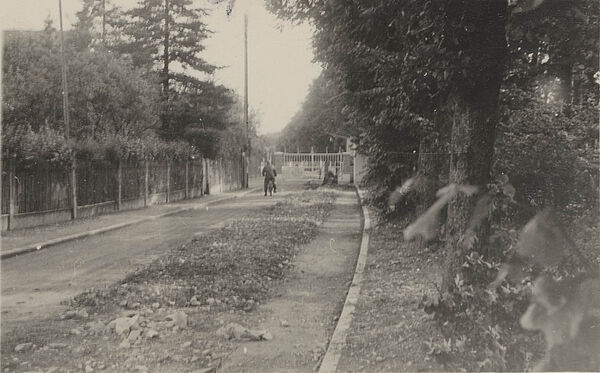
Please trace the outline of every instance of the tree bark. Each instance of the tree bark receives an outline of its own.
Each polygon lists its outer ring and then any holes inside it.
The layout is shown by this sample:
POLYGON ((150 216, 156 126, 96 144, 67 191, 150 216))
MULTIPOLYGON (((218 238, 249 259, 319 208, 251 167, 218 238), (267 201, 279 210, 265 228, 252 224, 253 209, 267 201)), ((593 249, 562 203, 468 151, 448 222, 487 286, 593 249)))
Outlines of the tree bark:
MULTIPOLYGON (((493 156, 495 134, 498 118, 498 105, 500 86, 502 81, 507 50, 505 34, 507 17, 507 2, 502 0, 480 0, 476 2, 467 2, 466 18, 460 20, 471 27, 470 32, 461 35, 465 53, 475 64, 470 66, 470 86, 462 85, 451 94, 449 105, 452 122, 450 152, 449 183, 468 185, 475 185, 483 189, 489 181, 493 156)), ((446 291, 454 291, 454 278, 461 270, 465 255, 470 251, 477 249, 476 245, 471 245, 463 240, 468 222, 477 197, 460 194, 448 205, 447 230, 447 252, 443 286, 446 291)), ((485 241, 487 231, 485 223, 477 234, 479 246, 485 241)), ((459 2, 463 7, 465 2, 459 2)))
POLYGON ((447 157, 448 146, 450 131, 449 118, 448 113, 444 110, 436 109, 434 113, 433 126, 429 128, 423 128, 422 134, 419 145, 419 154, 417 164, 417 175, 421 178, 417 186, 417 205, 416 212, 419 216, 426 211, 436 200, 436 191, 442 186, 442 182, 447 180, 448 168, 447 157))

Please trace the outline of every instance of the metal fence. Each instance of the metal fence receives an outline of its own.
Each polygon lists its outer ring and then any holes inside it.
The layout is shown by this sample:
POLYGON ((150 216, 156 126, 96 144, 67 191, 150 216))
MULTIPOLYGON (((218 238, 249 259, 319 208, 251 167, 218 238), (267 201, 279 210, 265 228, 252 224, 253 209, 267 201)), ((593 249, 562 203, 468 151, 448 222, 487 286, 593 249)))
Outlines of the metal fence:
POLYGON ((121 186, 122 184, 121 197, 124 200, 131 200, 144 197, 145 177, 145 164, 142 162, 122 162, 121 167, 121 186))
POLYGON ((169 174, 170 178, 170 192, 180 191, 184 191, 186 188, 186 162, 173 162, 171 165, 169 174))
POLYGON ((167 169, 168 167, 166 162, 149 162, 149 182, 148 186, 149 188, 149 194, 153 194, 166 193, 167 189, 167 169))
POLYGON ((190 187, 190 194, 189 198, 194 198, 203 193, 204 187, 204 164, 201 162, 193 162, 189 164, 189 175, 188 180, 190 187))
POLYGON ((77 161, 76 165, 77 193, 77 206, 84 206, 114 201, 116 200, 116 193, 117 185, 116 178, 117 166, 111 163, 104 161, 77 161))
POLYGON ((9 212, 10 191, 9 190, 9 179, 10 177, 6 167, 6 162, 2 170, 1 181, 1 214, 8 214, 9 212))
POLYGON ((3 167, 2 178, 2 214, 8 214, 10 209, 10 179, 13 178, 14 196, 14 212, 18 214, 22 214, 34 212, 52 211, 66 209, 69 207, 69 171, 59 166, 42 162, 38 162, 29 165, 15 172, 11 176, 10 165, 3 167))
MULTIPOLYGON (((101 204, 114 203, 114 209, 119 209, 122 201, 140 200, 142 205, 170 201, 169 193, 177 193, 176 199, 197 197, 203 194, 206 169, 203 158, 194 160, 173 162, 159 161, 123 161, 119 164, 101 160, 77 160, 74 175, 76 186, 74 195, 71 188, 72 165, 61 165, 43 162, 35 162, 15 167, 9 162, 3 159, 1 191, 1 213, 9 216, 8 230, 11 228, 10 217, 22 214, 52 212, 73 209, 73 197, 75 198, 77 208, 101 204), (167 195, 156 199, 155 194, 167 195)), ((235 174, 239 169, 233 162, 226 165, 234 170, 225 171, 230 175, 235 174)))

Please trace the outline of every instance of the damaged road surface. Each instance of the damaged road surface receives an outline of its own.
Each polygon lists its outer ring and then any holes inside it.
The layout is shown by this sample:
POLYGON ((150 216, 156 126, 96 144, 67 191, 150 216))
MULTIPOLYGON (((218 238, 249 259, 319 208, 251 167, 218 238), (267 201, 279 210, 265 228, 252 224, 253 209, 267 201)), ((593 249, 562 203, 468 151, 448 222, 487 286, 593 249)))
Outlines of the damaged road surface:
POLYGON ((267 330, 272 334, 274 339, 260 342, 240 341, 231 356, 223 362, 223 371, 230 372, 303 372, 312 371, 318 368, 341 312, 348 288, 353 276, 356 259, 359 251, 361 222, 358 202, 355 192, 341 192, 329 217, 320 227, 316 238, 302 247, 295 261, 295 267, 285 283, 279 289, 280 296, 273 298, 248 319, 248 324, 267 330))
POLYGON ((16 323, 26 322, 60 312, 66 308, 61 303, 87 289, 94 287, 103 287, 121 279, 140 266, 148 263, 171 248, 216 228, 219 224, 239 215, 274 204, 285 196, 281 194, 267 201, 257 191, 242 198, 213 205, 205 209, 188 211, 92 237, 64 243, 48 249, 2 260, 1 264, 2 306, 2 336, 16 323))
MULTIPOLYGON (((24 268, 3 263, 12 279, 23 278, 23 284, 8 285, 3 270, 3 295, 17 294, 27 287, 40 286, 38 290, 30 289, 24 303, 3 304, 2 339, 2 371, 80 372, 108 371, 133 372, 284 371, 306 371, 318 366, 334 328, 352 277, 360 239, 360 214, 355 193, 329 189, 304 191, 304 185, 286 185, 276 199, 253 194, 221 207, 227 211, 211 221, 178 218, 192 225, 172 246, 152 249, 131 248, 130 258, 118 249, 134 243, 132 231, 121 231, 122 246, 113 238, 110 242, 115 248, 106 248, 107 242, 96 247, 88 240, 81 240, 79 252, 60 247, 34 254, 31 263, 42 267, 45 261, 50 266, 33 275, 29 283, 24 268), (82 257, 101 248, 107 250, 104 266, 97 259, 84 261, 72 281, 64 267, 58 265, 54 276, 48 273, 59 260, 46 258, 52 253, 60 254, 69 265, 76 259, 76 252, 82 257), (36 290, 44 295, 44 272, 48 278, 46 286, 58 283, 64 284, 62 296, 35 297, 36 290), (198 225, 219 225, 219 219, 231 222, 199 235, 198 225), (41 281, 41 285, 34 285, 32 281, 41 281)), ((150 228, 160 232, 160 227, 137 227, 151 237, 150 228)), ((12 259, 24 260, 26 255, 12 259)))

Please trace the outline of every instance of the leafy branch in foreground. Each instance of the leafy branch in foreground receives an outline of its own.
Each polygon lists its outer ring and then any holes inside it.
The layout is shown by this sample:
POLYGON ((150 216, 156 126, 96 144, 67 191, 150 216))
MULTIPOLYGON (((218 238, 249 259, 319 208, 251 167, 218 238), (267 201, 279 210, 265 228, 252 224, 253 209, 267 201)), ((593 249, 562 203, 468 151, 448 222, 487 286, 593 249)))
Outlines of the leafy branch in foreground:
POLYGON ((597 370, 600 366, 600 335, 597 331, 600 326, 600 281, 596 266, 585 257, 569 237, 557 217, 549 210, 544 210, 536 215, 523 229, 520 235, 518 248, 516 254, 519 260, 514 260, 506 264, 495 283, 499 282, 502 277, 514 273, 521 274, 525 266, 536 265, 543 268, 532 286, 532 300, 526 312, 521 316, 520 325, 527 330, 541 331, 544 335, 547 347, 546 357, 536 365, 535 370, 597 370), (553 274, 551 270, 568 257, 569 251, 574 255, 585 269, 585 273, 567 274, 553 274))
MULTIPOLYGON (((532 353, 520 351, 527 343, 523 341, 530 337, 514 328, 519 323, 524 330, 542 332, 546 342, 546 353, 533 370, 597 370, 600 366, 600 335, 597 331, 600 326, 600 282, 597 266, 585 257, 570 238, 558 217, 548 209, 537 213, 523 228, 514 243, 514 255, 511 244, 503 253, 509 259, 503 264, 495 258, 481 254, 473 244, 477 237, 475 233, 480 224, 497 208, 497 197, 492 190, 479 197, 460 242, 473 249, 463 258, 462 270, 454 278, 454 293, 441 293, 433 299, 424 299, 422 305, 427 313, 435 313, 448 337, 443 346, 432 344, 430 349, 435 357, 445 364, 451 364, 451 356, 475 354, 480 363, 477 369, 508 369, 515 360, 531 360, 532 353), (566 262, 576 260, 575 269, 567 269, 566 262), (472 350, 464 346, 466 337, 472 350)), ((428 242, 439 232, 439 218, 444 207, 460 193, 475 195, 477 187, 451 184, 437 191, 438 200, 403 231, 406 240, 421 237, 428 242)), ((498 180, 497 193, 514 205, 526 208, 513 200, 515 190, 506 178, 498 180)), ((406 195, 417 180, 410 180, 392 196, 397 203, 398 195, 406 195)))

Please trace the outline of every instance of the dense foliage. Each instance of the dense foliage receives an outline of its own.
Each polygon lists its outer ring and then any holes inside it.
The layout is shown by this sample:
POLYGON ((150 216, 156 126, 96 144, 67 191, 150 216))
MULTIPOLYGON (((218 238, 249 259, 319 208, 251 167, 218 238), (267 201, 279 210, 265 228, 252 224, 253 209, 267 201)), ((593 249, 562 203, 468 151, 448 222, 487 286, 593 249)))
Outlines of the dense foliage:
MULTIPOLYGON (((382 1, 378 2, 332 1, 272 1, 267 2, 274 12, 287 19, 310 22, 315 27, 314 46, 316 59, 324 65, 326 80, 340 88, 344 120, 358 135, 359 150, 369 157, 369 179, 373 204, 383 212, 424 213, 405 230, 405 238, 436 239, 446 257, 441 295, 424 306, 437 314, 450 342, 431 349, 439 358, 458 363, 449 368, 500 370, 525 368, 536 353, 536 339, 519 332, 519 316, 526 310, 532 283, 509 282, 492 291, 488 288, 503 262, 512 257, 521 243, 515 233, 541 209, 554 208, 562 220, 591 215, 597 221, 598 191, 598 83, 598 2, 587 0, 506 1, 502 0, 468 1, 382 1), (460 365, 461 357, 472 359, 475 365, 460 365)), ((571 265, 571 273, 580 271, 585 259, 571 265)), ((585 369, 598 369, 593 357, 585 369)), ((566 367, 552 360, 551 369, 566 367)))
POLYGON ((63 122, 61 83, 61 71, 58 34, 50 25, 42 32, 8 32, 5 39, 3 73, 3 140, 5 152, 28 158, 42 157, 49 160, 69 157, 70 149, 82 146, 84 142, 104 143, 115 137, 131 140, 151 136, 158 125, 153 105, 157 98, 157 92, 148 81, 142 78, 142 72, 131 67, 126 60, 114 56, 102 50, 80 50, 68 48, 69 58, 67 67, 69 72, 70 130, 67 137, 63 122))
MULTIPOLYGON (((228 155, 238 157, 245 139, 245 126, 242 122, 242 108, 233 92, 212 82, 211 75, 216 68, 202 59, 203 41, 211 34, 202 21, 206 11, 194 8, 188 0, 141 1, 132 9, 125 11, 108 1, 84 0, 73 30, 65 33, 65 46, 68 76, 70 131, 66 133, 63 122, 60 43, 59 34, 48 20, 44 31, 12 31, 6 33, 3 58, 3 135, 4 154, 25 161, 45 160, 67 162, 75 155, 86 158, 108 157, 112 159, 135 157, 186 158, 193 154, 214 157, 228 155)), ((257 123, 252 120, 252 134, 257 123)))
POLYGON ((286 149, 290 151, 310 152, 312 150, 316 152, 337 151, 340 146, 345 147, 346 143, 345 138, 338 136, 350 136, 349 129, 345 128, 343 119, 340 93, 333 85, 328 83, 325 77, 321 75, 312 82, 308 95, 300 110, 293 117, 280 134, 278 145, 279 150, 286 149))

